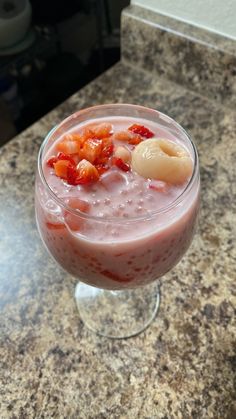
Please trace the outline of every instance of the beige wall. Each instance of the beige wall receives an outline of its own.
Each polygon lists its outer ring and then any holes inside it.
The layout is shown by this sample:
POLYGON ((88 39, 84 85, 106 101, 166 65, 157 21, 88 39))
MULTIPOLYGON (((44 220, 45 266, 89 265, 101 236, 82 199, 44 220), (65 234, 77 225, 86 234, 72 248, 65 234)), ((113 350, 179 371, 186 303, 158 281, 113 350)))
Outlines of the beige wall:
POLYGON ((236 39, 236 0, 131 0, 131 4, 136 4, 141 6, 178 19, 192 24, 196 26, 205 28, 207 29, 236 39))

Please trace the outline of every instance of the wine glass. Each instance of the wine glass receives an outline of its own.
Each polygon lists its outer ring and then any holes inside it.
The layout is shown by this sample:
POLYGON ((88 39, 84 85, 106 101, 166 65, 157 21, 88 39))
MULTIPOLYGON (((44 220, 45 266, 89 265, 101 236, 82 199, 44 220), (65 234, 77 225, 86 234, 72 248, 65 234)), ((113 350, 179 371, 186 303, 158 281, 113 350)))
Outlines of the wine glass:
MULTIPOLYGON (((35 192, 35 204, 37 225, 41 238, 49 252, 64 269, 79 280, 75 290, 75 297, 81 318, 88 328, 101 335, 114 338, 121 338, 133 336, 141 332, 149 325, 156 315, 160 303, 159 280, 179 262, 189 247, 194 234, 199 206, 200 185, 198 155, 195 147, 190 137, 181 126, 169 117, 155 110, 136 105, 122 104, 96 106, 82 110, 70 116, 50 131, 43 142, 39 152, 35 192), (185 189, 169 204, 157 210, 133 217, 103 215, 103 217, 91 215, 67 205, 66 200, 60 197, 48 182, 44 172, 44 164, 48 150, 59 137, 83 123, 104 117, 123 118, 121 117, 139 118, 149 123, 155 123, 160 130, 175 137, 187 149, 193 160, 193 173, 185 189)), ((124 206, 127 201, 128 192, 119 190, 120 203, 124 206)), ((107 186, 112 185, 113 179, 108 177, 107 186)), ((141 198, 145 202, 145 195, 141 198)))

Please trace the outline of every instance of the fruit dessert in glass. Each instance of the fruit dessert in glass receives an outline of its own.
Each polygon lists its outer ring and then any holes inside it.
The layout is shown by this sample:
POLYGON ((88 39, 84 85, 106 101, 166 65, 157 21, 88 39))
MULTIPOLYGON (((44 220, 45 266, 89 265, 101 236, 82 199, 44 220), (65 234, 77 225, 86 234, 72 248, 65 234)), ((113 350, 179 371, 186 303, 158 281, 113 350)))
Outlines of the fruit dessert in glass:
POLYGON ((79 280, 75 294, 81 317, 89 328, 103 335, 113 337, 128 337, 140 332, 149 324, 154 317, 159 305, 158 279, 174 267, 180 260, 190 245, 194 233, 199 205, 200 185, 198 159, 196 149, 188 134, 173 120, 158 111, 134 105, 116 104, 92 107, 75 113, 53 129, 47 136, 40 149, 36 182, 36 197, 35 201, 37 224, 42 240, 51 254, 60 265, 79 280))

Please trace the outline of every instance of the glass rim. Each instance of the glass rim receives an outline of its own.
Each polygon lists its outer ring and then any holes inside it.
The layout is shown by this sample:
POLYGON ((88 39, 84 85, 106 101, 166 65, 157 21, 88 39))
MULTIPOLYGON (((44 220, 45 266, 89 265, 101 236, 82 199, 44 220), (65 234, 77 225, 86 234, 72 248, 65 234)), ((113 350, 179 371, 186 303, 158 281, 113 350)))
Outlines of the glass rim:
POLYGON ((158 215, 165 213, 169 211, 183 201, 187 194, 191 189, 195 181, 199 174, 198 168, 199 164, 199 160, 196 147, 191 137, 181 125, 172 118, 165 114, 155 109, 127 103, 117 103, 115 104, 102 104, 84 108, 72 114, 53 127, 47 134, 40 147, 38 155, 38 173, 43 184, 52 198, 62 207, 68 212, 81 218, 102 222, 113 221, 113 222, 127 224, 131 222, 148 220, 153 218, 158 215), (103 108, 104 109, 118 108, 119 107, 126 107, 148 111, 152 112, 175 125, 187 138, 192 148, 194 161, 192 174, 185 188, 177 198, 169 204, 155 211, 143 215, 131 217, 117 217, 113 216, 109 217, 100 217, 95 215, 91 215, 83 212, 78 209, 73 209, 60 198, 56 194, 51 188, 47 181, 43 171, 43 154, 45 147, 52 135, 58 130, 60 130, 65 123, 76 118, 77 116, 90 111, 103 108))

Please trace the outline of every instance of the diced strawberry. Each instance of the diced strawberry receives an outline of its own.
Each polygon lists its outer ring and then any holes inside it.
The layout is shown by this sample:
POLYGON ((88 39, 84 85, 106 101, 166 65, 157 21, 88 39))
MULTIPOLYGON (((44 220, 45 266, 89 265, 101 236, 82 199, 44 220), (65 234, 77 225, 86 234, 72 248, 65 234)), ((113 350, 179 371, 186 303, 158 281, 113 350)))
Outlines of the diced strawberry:
MULTIPOLYGON (((69 212, 70 211, 65 211, 65 221, 69 228, 73 231, 78 231, 82 228, 84 221, 78 211, 78 215, 75 215, 69 212)), ((78 198, 70 198, 67 203, 69 207, 73 209, 78 210, 84 213, 88 213, 90 209, 90 205, 89 203, 78 198)))
POLYGON ((89 184, 95 182, 99 179, 99 175, 98 171, 95 166, 85 159, 82 159, 77 166, 77 171, 78 175, 76 180, 77 184, 89 184))
POLYGON ((133 138, 133 134, 127 130, 123 130, 125 131, 119 131, 115 133, 114 134, 113 136, 114 140, 125 142, 127 142, 127 143, 133 138))
POLYGON ((81 158, 84 159, 88 160, 90 163, 94 163, 94 162, 100 155, 102 151, 102 141, 98 139, 89 139, 87 140, 86 140, 81 151, 81 158))
POLYGON ((168 184, 166 182, 158 180, 151 180, 149 184, 149 188, 155 190, 159 192, 166 193, 168 190, 168 184))
POLYGON ((62 152, 59 152, 57 156, 57 160, 65 160, 69 161, 72 165, 75 165, 75 161, 71 156, 66 154, 62 152))
POLYGON ((46 225, 49 230, 61 230, 65 228, 65 225, 60 223, 56 223, 46 222, 46 225))
POLYGON ((90 126, 87 126, 84 130, 82 134, 82 135, 84 142, 89 139, 93 139, 97 138, 94 132, 91 128, 90 126))
POLYGON ((154 135, 154 133, 146 127, 142 125, 136 124, 134 124, 128 128, 128 130, 136 134, 138 134, 142 136, 143 137, 148 138, 146 139, 153 137, 154 135))
POLYGON ((112 134, 113 129, 112 124, 103 122, 105 123, 103 123, 99 124, 92 127, 92 131, 94 132, 96 137, 100 139, 102 139, 108 137, 112 134))
POLYGON ((101 156, 104 157, 110 157, 112 154, 114 149, 114 145, 112 140, 111 137, 106 137, 102 139, 102 151, 101 156))
POLYGON ((123 278, 117 275, 117 274, 107 270, 103 270, 101 273, 105 276, 108 277, 108 278, 118 282, 129 282, 134 278, 128 279, 130 278, 123 278))
POLYGON ((120 131, 114 134, 113 137, 115 140, 125 142, 132 145, 136 145, 143 141, 142 137, 138 134, 136 134, 130 131, 126 130, 127 131, 120 131))
POLYGON ((55 172, 56 176, 60 177, 61 178, 67 180, 68 174, 67 176, 68 171, 68 167, 73 167, 70 161, 66 160, 58 160, 54 165, 55 172))
POLYGON ((66 136, 65 137, 62 141, 57 144, 57 150, 64 153, 68 155, 73 154, 79 153, 81 148, 81 143, 73 138, 73 135, 70 134, 66 136))
POLYGON ((77 179, 78 173, 76 167, 72 166, 68 166, 67 171, 67 183, 71 185, 77 185, 77 179))
POLYGON ((58 161, 58 158, 54 156, 52 157, 47 160, 47 164, 48 166, 53 168, 55 163, 58 161))
POLYGON ((137 135, 133 135, 133 136, 129 141, 128 143, 132 145, 137 145, 144 140, 142 138, 139 134, 135 134, 137 135))
POLYGON ((76 141, 80 143, 80 145, 83 145, 84 139, 83 135, 78 133, 74 133, 76 132, 69 134, 68 134, 64 137, 67 137, 65 138, 72 141, 76 141))
POLYGON ((81 212, 88 213, 91 207, 89 203, 85 201, 78 198, 69 198, 67 204, 70 208, 81 211, 81 212))
POLYGON ((127 172, 131 169, 130 168, 129 164, 125 163, 121 158, 113 157, 112 161, 115 166, 116 166, 123 171, 127 172))

